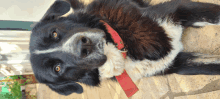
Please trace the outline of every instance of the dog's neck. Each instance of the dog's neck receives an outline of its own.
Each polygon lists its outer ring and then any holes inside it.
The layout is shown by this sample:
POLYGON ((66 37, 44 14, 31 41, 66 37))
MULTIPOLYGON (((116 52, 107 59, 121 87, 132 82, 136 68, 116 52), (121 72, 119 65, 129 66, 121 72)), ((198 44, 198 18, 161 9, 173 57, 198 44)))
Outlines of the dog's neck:
POLYGON ((122 42, 122 40, 116 31, 110 26, 105 22, 101 20, 99 21, 105 26, 107 31, 110 35, 113 41, 114 42, 111 42, 105 43, 104 48, 104 53, 107 57, 107 60, 104 65, 99 68, 99 73, 102 81, 103 80, 107 78, 110 78, 114 76, 118 76, 122 74, 125 68, 124 64, 125 62, 126 56, 126 52, 121 53, 123 52, 120 50, 124 48, 123 40, 122 42), (116 44, 113 44, 114 43, 116 44))
POLYGON ((128 52, 124 51, 120 51, 124 48, 124 44, 118 33, 110 26, 105 22, 101 20, 100 22, 104 23, 105 27, 106 27, 107 31, 111 36, 111 37, 116 45, 117 49, 113 44, 106 44, 104 48, 104 53, 107 57, 107 60, 105 64, 100 68, 99 67, 99 71, 101 78, 102 79, 106 77, 108 78, 111 77, 116 76, 116 78, 128 97, 132 96, 132 95, 138 91, 138 89, 136 85, 133 82, 127 73, 125 69, 124 62, 125 64, 126 54, 128 52))
POLYGON ((112 78, 110 77, 118 76, 122 74, 125 67, 124 64, 125 66, 124 62, 125 64, 125 59, 122 55, 120 51, 121 50, 119 50, 111 43, 106 44, 105 42, 104 49, 104 53, 107 57, 107 60, 103 66, 99 67, 99 73, 101 80, 103 80, 107 78, 112 78))

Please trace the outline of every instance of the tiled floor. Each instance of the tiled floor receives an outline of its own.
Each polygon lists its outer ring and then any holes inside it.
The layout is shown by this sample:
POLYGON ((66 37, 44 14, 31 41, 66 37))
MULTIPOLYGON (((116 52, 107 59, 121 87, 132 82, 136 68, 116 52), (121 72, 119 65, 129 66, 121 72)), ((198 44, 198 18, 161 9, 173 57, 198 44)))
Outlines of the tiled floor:
MULTIPOLYGON (((139 90, 135 95, 130 98, 131 99, 220 99, 220 76, 207 76, 203 75, 191 76, 187 76, 172 74, 174 75, 165 76, 161 77, 163 76, 145 78, 137 82, 136 85, 138 86, 139 90)), ((74 93, 68 96, 63 96, 56 93, 49 89, 46 85, 42 84, 41 83, 38 87, 37 96, 38 99, 128 99, 121 88, 120 85, 114 82, 110 81, 106 81, 102 83, 100 88, 90 88, 83 85, 84 90, 84 94, 76 94, 74 93)))

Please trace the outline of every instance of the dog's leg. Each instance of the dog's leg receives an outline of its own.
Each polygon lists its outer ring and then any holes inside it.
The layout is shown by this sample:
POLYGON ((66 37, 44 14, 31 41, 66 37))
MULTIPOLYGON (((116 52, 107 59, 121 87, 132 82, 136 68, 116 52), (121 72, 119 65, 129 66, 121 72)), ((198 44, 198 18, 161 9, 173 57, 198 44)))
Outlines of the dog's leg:
MULTIPOLYGON (((160 19, 165 20, 171 21, 171 23, 177 24, 177 28, 180 25, 184 26, 182 27, 187 27, 192 26, 199 27, 207 25, 220 25, 220 5, 218 5, 207 3, 190 2, 188 1, 175 0, 175 1, 168 2, 159 4, 154 6, 151 6, 141 10, 143 15, 143 16, 147 16, 154 20, 160 19)), ((161 74, 168 74, 175 73, 188 75, 203 74, 211 75, 214 74, 220 74, 220 56, 209 55, 190 53, 185 53, 183 52, 178 54, 178 55, 175 59, 172 65, 161 74)), ((166 21, 161 21, 166 24, 166 21)), ((159 24, 161 23, 160 21, 159 24)))
POLYGON ((220 5, 211 4, 207 3, 189 2, 190 3, 185 3, 181 4, 175 12, 174 15, 174 21, 181 22, 182 25, 187 27, 188 26, 200 27, 208 25, 220 25, 220 5))
POLYGON ((178 54, 178 55, 174 61, 174 63, 166 70, 161 74, 170 74, 175 73, 185 75, 195 75, 199 74, 212 75, 219 75, 220 73, 220 55, 210 55, 204 54, 192 53, 188 53, 182 52, 178 54))
POLYGON ((185 27, 193 26, 194 27, 200 27, 208 25, 220 25, 220 5, 219 5, 208 3, 191 2, 186 0, 174 0, 172 1, 163 3, 145 8, 146 9, 142 9, 142 12, 144 16, 147 16, 153 19, 159 19, 157 18, 163 19, 167 18, 171 19, 174 23, 180 24, 185 27))

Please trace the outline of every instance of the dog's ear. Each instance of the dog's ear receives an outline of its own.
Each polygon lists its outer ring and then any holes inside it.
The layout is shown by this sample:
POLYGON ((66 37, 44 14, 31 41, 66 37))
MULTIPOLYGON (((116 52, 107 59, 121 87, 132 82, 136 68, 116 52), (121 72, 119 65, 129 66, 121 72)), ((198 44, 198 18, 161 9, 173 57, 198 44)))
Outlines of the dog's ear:
POLYGON ((64 0, 70 3, 72 8, 75 10, 77 9, 84 8, 84 4, 81 2, 80 1, 82 0, 64 0))
POLYGON ((83 92, 83 90, 82 86, 77 83, 71 82, 72 83, 60 84, 48 84, 49 88, 50 88, 54 91, 60 94, 64 95, 68 95, 72 93, 78 93, 79 94, 83 92))
POLYGON ((56 18, 65 14, 69 11, 71 6, 70 3, 69 3, 65 1, 55 1, 50 7, 47 11, 46 13, 41 20, 42 21, 46 21, 56 19, 56 18))

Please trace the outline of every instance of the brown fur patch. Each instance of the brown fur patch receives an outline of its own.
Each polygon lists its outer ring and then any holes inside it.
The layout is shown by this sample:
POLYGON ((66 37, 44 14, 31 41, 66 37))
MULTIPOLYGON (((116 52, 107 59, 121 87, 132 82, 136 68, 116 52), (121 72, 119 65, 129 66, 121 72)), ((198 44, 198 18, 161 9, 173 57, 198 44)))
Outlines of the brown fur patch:
POLYGON ((125 3, 116 3, 120 1, 114 1, 108 2, 106 1, 102 2, 98 2, 98 1, 91 5, 92 8, 88 7, 88 10, 87 8, 89 14, 97 16, 105 21, 113 28, 118 32, 122 39, 125 44, 125 47, 128 51, 128 56, 135 59, 142 60, 146 58, 150 60, 156 60, 162 58, 168 54, 171 51, 172 47, 170 43, 171 39, 166 34, 163 28, 158 25, 158 23, 145 16, 144 16, 140 13, 139 8, 135 5, 127 2, 125 3))

